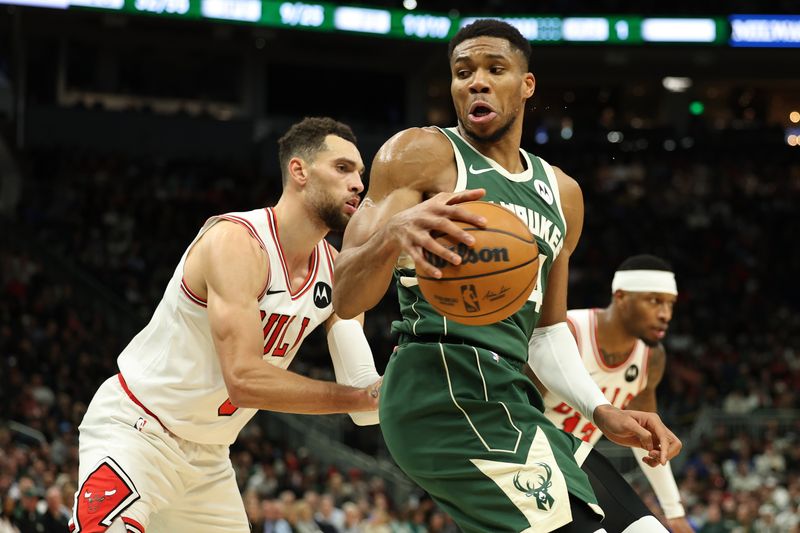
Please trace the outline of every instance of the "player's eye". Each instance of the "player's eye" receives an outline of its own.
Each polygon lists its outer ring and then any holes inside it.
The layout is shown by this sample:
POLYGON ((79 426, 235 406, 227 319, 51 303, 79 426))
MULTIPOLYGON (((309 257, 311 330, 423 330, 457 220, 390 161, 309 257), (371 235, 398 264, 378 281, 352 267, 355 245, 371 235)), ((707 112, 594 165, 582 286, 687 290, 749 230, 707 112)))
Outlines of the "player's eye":
POLYGON ((460 79, 464 79, 470 76, 470 72, 469 70, 461 69, 462 70, 458 70, 456 76, 460 79))
POLYGON ((490 68, 490 72, 493 74, 501 74, 504 70, 504 68, 499 66, 494 66, 490 68))

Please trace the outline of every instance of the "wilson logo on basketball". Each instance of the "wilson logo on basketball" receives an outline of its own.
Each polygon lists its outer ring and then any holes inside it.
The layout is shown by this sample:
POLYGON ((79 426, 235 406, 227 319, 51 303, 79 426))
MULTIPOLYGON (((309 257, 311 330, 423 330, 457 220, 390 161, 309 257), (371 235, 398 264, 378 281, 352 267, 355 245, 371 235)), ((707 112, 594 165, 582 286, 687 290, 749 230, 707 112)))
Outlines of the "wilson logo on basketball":
MULTIPOLYGON (((488 248, 488 247, 477 249, 472 248, 460 242, 457 246, 448 247, 448 249, 458 254, 462 258, 461 265, 483 263, 509 262, 508 248, 488 248)), ((442 268, 450 264, 448 261, 425 250, 424 253, 425 259, 437 268, 442 268)))

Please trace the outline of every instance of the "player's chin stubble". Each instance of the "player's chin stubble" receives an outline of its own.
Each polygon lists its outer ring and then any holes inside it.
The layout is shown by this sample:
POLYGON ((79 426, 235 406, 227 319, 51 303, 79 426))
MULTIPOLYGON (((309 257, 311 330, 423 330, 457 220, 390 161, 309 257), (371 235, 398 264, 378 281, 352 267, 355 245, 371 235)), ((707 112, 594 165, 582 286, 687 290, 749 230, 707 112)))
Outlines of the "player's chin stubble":
POLYGON ((349 220, 348 216, 341 212, 341 204, 335 204, 329 199, 329 201, 317 206, 317 213, 320 219, 331 231, 342 232, 344 231, 349 220))
POLYGON ((496 142, 503 138, 509 131, 514 121, 513 117, 492 133, 487 135, 481 136, 467 126, 465 122, 462 122, 463 129, 466 135, 472 139, 480 143, 491 143, 496 142))

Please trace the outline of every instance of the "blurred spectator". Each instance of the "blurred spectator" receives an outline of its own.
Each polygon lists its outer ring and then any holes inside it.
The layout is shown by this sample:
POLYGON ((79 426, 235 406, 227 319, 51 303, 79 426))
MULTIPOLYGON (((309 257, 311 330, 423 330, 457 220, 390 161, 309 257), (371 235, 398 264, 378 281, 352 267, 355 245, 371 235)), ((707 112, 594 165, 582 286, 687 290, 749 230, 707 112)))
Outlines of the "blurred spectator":
POLYGON ((56 486, 51 486, 47 491, 45 497, 45 507, 42 513, 41 523, 43 526, 42 533, 69 533, 68 521, 72 514, 69 508, 66 507, 63 502, 61 489, 56 486))
POLYGON ((316 512, 314 517, 318 524, 322 527, 326 526, 333 529, 335 533, 343 530, 345 521, 345 516, 343 510, 335 506, 334 497, 329 494, 323 494, 320 499, 318 511, 316 512))

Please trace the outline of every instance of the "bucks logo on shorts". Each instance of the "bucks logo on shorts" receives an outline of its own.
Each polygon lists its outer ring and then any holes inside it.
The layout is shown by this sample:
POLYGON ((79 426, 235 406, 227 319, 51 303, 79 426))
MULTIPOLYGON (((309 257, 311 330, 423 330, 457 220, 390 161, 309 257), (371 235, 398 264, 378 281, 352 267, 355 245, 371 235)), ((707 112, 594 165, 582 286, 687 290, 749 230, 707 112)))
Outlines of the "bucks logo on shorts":
POLYGON ((524 488, 519 480, 521 471, 518 471, 513 480, 514 485, 517 490, 524 493, 528 497, 534 497, 538 507, 541 510, 549 510, 552 506, 555 500, 548 492, 552 485, 552 469, 545 463, 539 462, 534 464, 540 466, 544 469, 545 475, 538 474, 539 482, 539 486, 535 487, 531 485, 530 481, 526 481, 524 488))

